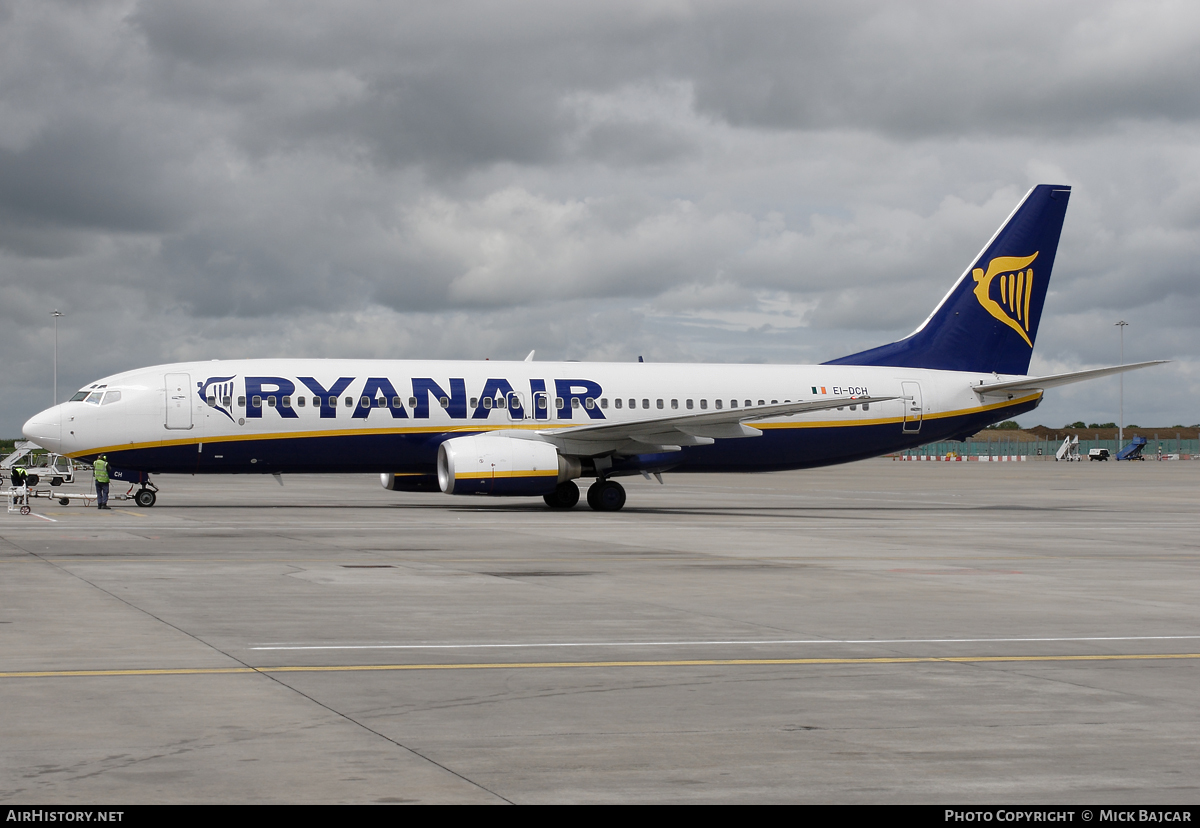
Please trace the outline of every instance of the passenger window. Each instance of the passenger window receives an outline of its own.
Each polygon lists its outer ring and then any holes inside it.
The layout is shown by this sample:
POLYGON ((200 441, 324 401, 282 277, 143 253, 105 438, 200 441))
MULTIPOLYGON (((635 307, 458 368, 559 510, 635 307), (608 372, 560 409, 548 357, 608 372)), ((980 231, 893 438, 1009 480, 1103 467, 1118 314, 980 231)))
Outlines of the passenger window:
POLYGON ((483 398, 482 403, 484 409, 489 410, 493 408, 494 402, 494 398, 490 397, 486 397, 488 398, 483 398))
POLYGON ((778 400, 771 400, 771 404, 773 405, 778 404, 778 400))
MULTIPOLYGON (((102 404, 106 405, 120 401, 121 397, 121 392, 117 390, 107 392, 102 404)), ((214 403, 210 402, 210 406, 214 403)))
POLYGON ((415 409, 417 406, 417 401, 415 397, 409 397, 409 407, 415 409))
POLYGON ((296 399, 297 406, 302 408, 306 406, 306 397, 301 396, 296 399))
POLYGON ((371 406, 371 402, 370 398, 366 396, 362 396, 359 401, 359 406, 362 408, 367 408, 371 406))
POLYGON ((269 395, 267 398, 268 407, 276 407, 277 401, 276 397, 273 395, 269 395))
POLYGON ((614 404, 616 409, 621 409, 624 401, 620 398, 614 398, 614 404))
POLYGON ((708 407, 706 399, 701 399, 700 402, 700 409, 704 410, 708 407))
POLYGON ((374 403, 376 408, 382 408, 387 407, 387 401, 385 397, 376 397, 374 403))
POLYGON ((656 402, 656 408, 660 410, 664 408, 664 401, 661 399, 657 399, 656 402))
POLYGON ((392 407, 395 409, 399 409, 403 408, 403 404, 402 399, 398 396, 394 396, 392 399, 392 407))
POLYGON ((547 398, 543 395, 537 395, 537 408, 540 410, 547 410, 547 398))
POLYGON ((580 405, 579 397, 571 397, 571 405, 572 409, 578 409, 580 405))
POLYGON ((252 407, 256 408, 260 408, 262 404, 261 396, 255 395, 252 399, 252 407))
POLYGON ((601 409, 608 409, 608 402, 607 398, 600 398, 600 405, 601 409))
POLYGON ((752 405, 752 401, 748 399, 744 401, 744 407, 751 407, 752 405))
POLYGON ((730 408, 736 408, 737 406, 737 400, 730 400, 730 408))
POLYGON ((856 411, 857 409, 857 404, 853 404, 848 407, 852 411, 856 411))
POLYGON ((591 410, 595 408, 595 402, 594 398, 585 398, 584 404, 585 408, 591 410))
POLYGON ((720 399, 718 399, 714 401, 715 405, 715 408, 719 410, 723 408, 723 401, 720 399))
POLYGON ((244 407, 246 403, 246 399, 245 396, 238 396, 238 407, 244 407))
POLYGON ((215 396, 209 395, 206 399, 207 405, 211 407, 215 407, 216 403, 215 396))
POLYGON ((291 400, 290 396, 286 395, 281 398, 281 403, 282 407, 287 408, 291 408, 291 400))
POLYGON ((862 406, 862 410, 866 411, 869 410, 869 403, 863 403, 862 406))
POLYGON ((232 408, 232 398, 227 396, 222 399, 222 403, 225 408, 232 408))
POLYGON ((630 409, 634 409, 637 407, 636 402, 636 400, 632 398, 628 400, 628 406, 630 409))
POLYGON ((496 397, 495 406, 500 409, 506 409, 506 399, 504 396, 496 397))
POLYGON ((673 409, 677 409, 679 408, 679 404, 678 399, 672 399, 671 402, 671 408, 673 409))
POLYGON ((642 402, 642 408, 645 409, 649 409, 650 405, 649 400, 647 399, 643 399, 642 402))
POLYGON ((439 398, 439 402, 440 406, 444 409, 448 409, 449 405, 449 398, 444 396, 439 398))
POLYGON ((354 403, 352 397, 346 396, 343 401, 345 407, 349 408, 353 407, 354 403))
MULTIPOLYGON (((313 397, 312 402, 313 407, 321 407, 321 398, 317 397, 313 397)), ((336 398, 330 396, 327 401, 330 408, 336 407, 336 398)))
POLYGON ((563 410, 565 404, 563 398, 559 397, 555 397, 555 408, 558 410, 563 410))
POLYGON ((689 410, 693 409, 693 400, 691 399, 687 399, 686 402, 686 409, 690 409, 689 410))
POLYGON ((469 403, 469 407, 474 408, 478 407, 479 402, 477 398, 471 396, 469 403))
POLYGON ((765 405, 765 401, 760 399, 757 404, 760 406, 765 405))

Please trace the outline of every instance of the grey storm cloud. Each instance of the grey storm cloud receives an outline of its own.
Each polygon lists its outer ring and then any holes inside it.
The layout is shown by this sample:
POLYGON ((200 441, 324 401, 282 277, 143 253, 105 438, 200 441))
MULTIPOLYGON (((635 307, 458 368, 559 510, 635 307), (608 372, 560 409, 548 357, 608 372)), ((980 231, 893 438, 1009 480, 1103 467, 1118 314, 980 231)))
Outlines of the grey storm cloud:
MULTIPOLYGON (((1200 345, 1194 321, 1200 310, 1200 7, 1164 2, 718 3, 677 0, 593 3, 174 2, 0 2, 0 311, 8 370, 0 414, 9 433, 48 400, 50 308, 62 308, 60 388, 126 368, 175 359, 269 355, 521 358, 531 347, 550 358, 816 362, 904 335, 920 322, 1032 183, 1075 186, 1034 365, 1049 369, 1098 365, 1115 359, 1114 316, 1127 316, 1129 358, 1173 357, 1168 393, 1145 394, 1165 419, 1199 421, 1200 345)), ((1102 417, 1112 391, 1101 383, 1044 406, 1048 420, 1102 417)))

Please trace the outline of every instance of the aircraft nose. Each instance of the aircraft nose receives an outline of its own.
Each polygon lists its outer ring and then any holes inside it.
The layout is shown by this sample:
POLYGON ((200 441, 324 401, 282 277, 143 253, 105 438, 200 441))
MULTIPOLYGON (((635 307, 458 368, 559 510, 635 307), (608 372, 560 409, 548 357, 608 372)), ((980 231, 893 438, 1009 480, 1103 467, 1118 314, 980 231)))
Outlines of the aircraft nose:
POLYGON ((22 432, 25 438, 52 452, 58 453, 61 448, 61 431, 62 417, 61 406, 56 406, 36 414, 23 425, 22 432))

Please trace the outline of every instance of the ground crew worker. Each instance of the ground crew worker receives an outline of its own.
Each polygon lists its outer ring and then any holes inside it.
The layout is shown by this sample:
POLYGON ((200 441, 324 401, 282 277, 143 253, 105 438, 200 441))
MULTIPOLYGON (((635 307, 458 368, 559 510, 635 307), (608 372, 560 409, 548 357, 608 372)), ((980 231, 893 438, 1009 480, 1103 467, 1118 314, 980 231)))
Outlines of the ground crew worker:
POLYGON ((12 469, 11 476, 11 482, 13 487, 21 487, 27 485, 27 471, 25 467, 21 466, 16 466, 12 469))
POLYGON ((108 510, 111 508, 107 505, 109 490, 109 465, 105 455, 102 455, 93 463, 94 479, 97 496, 97 508, 103 510, 108 510))

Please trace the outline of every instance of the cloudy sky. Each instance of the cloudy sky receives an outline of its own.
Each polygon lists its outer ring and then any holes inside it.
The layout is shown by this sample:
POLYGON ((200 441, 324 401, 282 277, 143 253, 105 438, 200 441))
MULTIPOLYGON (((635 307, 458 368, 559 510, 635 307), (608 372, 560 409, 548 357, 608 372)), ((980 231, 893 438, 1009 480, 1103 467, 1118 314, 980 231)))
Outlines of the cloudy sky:
MULTIPOLYGON (((1149 426, 1200 423, 1200 5, 1186 2, 657 2, 382 2, 378 0, 190 2, 0 0, 0 316, 4 331, 0 436, 16 436, 26 417, 52 402, 53 308, 59 308, 59 397, 102 374, 174 360, 271 356, 520 359, 534 347, 544 359, 815 363, 901 337, 920 323, 1031 184, 1051 182, 1074 188, 1031 370, 1044 373, 1117 363, 1122 317, 1127 361, 1169 357, 1175 363, 1126 378, 1126 421, 1149 426)), ((1117 419, 1116 378, 1055 391, 1026 424, 1117 419)))

